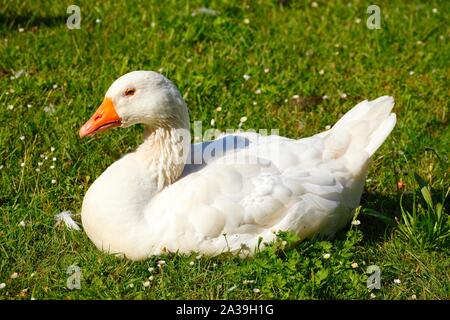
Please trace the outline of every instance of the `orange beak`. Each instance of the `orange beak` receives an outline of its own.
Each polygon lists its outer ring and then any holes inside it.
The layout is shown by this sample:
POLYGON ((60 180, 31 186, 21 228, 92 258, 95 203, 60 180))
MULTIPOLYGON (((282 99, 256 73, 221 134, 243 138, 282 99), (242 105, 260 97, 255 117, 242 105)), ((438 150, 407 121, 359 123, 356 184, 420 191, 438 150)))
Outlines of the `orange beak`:
POLYGON ((94 133, 103 131, 109 128, 116 127, 121 125, 121 119, 117 113, 114 106, 113 101, 109 98, 105 98, 101 105, 93 115, 80 129, 79 134, 81 138, 92 135, 94 133))

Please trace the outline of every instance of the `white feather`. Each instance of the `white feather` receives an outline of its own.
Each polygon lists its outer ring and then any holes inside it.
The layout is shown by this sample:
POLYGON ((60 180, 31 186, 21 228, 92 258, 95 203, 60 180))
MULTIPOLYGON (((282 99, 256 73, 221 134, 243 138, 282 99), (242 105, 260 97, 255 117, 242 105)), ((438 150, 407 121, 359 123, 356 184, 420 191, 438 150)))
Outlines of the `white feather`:
POLYGON ((77 222, 72 219, 72 212, 68 211, 64 211, 60 213, 55 215, 55 220, 57 224, 58 224, 62 222, 65 224, 68 229, 74 229, 72 230, 80 231, 80 227, 78 226, 77 222))

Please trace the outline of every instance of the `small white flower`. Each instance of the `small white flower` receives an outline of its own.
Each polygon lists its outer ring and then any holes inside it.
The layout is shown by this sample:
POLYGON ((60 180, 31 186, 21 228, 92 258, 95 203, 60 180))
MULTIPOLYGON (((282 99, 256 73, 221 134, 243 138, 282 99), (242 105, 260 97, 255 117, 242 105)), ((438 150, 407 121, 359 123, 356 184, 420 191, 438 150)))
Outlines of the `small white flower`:
POLYGON ((327 130, 331 129, 331 125, 326 125, 325 128, 327 130))
POLYGON ((13 110, 14 108, 14 106, 12 105, 8 105, 7 109, 9 110, 13 110))
POLYGON ((50 148, 51 152, 54 152, 56 150, 54 149, 56 148, 52 147, 50 148))
POLYGON ((259 293, 260 291, 260 289, 258 288, 254 288, 253 291, 255 293, 259 293))
POLYGON ((195 264, 194 260, 193 262, 192 260, 189 264, 190 266, 194 266, 195 264))
POLYGON ((19 28, 18 30, 19 32, 23 32, 26 30, 23 28, 19 28))
POLYGON ((202 258, 202 255, 200 254, 196 256, 196 259, 199 260, 202 258))
POLYGON ((375 299, 376 297, 377 296, 373 293, 371 293, 370 296, 371 299, 375 299))
POLYGON ((4 165, 0 165, 0 169, 1 171, 4 167, 4 165))
POLYGON ((437 13, 438 11, 438 9, 437 8, 433 8, 432 11, 433 13, 437 13))
POLYGON ((409 71, 409 75, 411 76, 414 75, 414 71, 410 70, 412 71, 409 71))
POLYGON ((240 122, 243 123, 247 121, 247 117, 245 116, 244 116, 240 118, 240 122))
POLYGON ((29 109, 33 107, 32 106, 31 104, 27 104, 27 108, 29 109))
POLYGON ((148 270, 150 273, 153 272, 154 272, 155 268, 153 267, 149 267, 148 270))
POLYGON ((211 123, 210 121, 211 126, 214 126, 215 124, 215 119, 211 119, 211 123))
POLYGON ((399 279, 394 279, 394 283, 397 284, 401 284, 401 280, 399 279))
POLYGON ((23 228, 26 227, 26 222, 24 220, 20 221, 20 223, 18 225, 23 228))
POLYGON ((288 101, 288 99, 285 99, 284 102, 287 103, 288 101))
POLYGON ((98 24, 101 22, 101 19, 98 18, 94 21, 98 24))
POLYGON ((329 98, 327 95, 325 95, 321 97, 323 98, 321 99, 325 100, 329 98))
POLYGON ((341 98, 346 99, 347 98, 347 94, 346 93, 342 93, 340 96, 341 98))
POLYGON ((54 162, 58 159, 55 157, 53 157, 52 160, 54 162))
POLYGON ((249 283, 249 280, 243 280, 243 284, 246 285, 249 283))
POLYGON ((52 184, 56 184, 57 183, 56 179, 52 179, 51 182, 52 184))
POLYGON ((45 156, 44 159, 47 160, 48 160, 48 156, 45 156))
POLYGON ((35 170, 36 172, 40 172, 40 168, 36 168, 35 170))
POLYGON ((217 112, 221 112, 222 111, 222 107, 218 106, 220 107, 218 107, 215 109, 217 112))
POLYGON ((320 74, 318 75, 323 75, 324 74, 324 70, 322 69, 321 70, 320 69, 318 73, 320 74))
POLYGON ((213 267, 217 267, 217 263, 213 263, 213 267))
POLYGON ((0 289, 4 289, 6 286, 6 284, 4 283, 0 283, 0 289))
POLYGON ((143 284, 144 287, 146 288, 150 286, 150 281, 145 281, 143 284))
POLYGON ((43 162, 38 162, 38 166, 42 166, 43 164, 43 162))
POLYGON ((163 260, 159 260, 156 262, 158 267, 161 268, 167 263, 163 260))
POLYGON ((11 279, 15 279, 18 278, 18 274, 19 273, 15 272, 11 274, 10 277, 11 279))
POLYGON ((53 86, 53 89, 57 89, 58 87, 57 83, 56 85, 55 83, 53 86))
POLYGON ((164 69, 163 67, 159 68, 158 71, 159 73, 163 73, 164 69))
POLYGON ((356 268, 358 267, 358 264, 355 262, 351 264, 351 267, 355 269, 356 268))
POLYGON ((351 224, 357 226, 361 224, 360 220, 353 220, 351 224))
POLYGON ((40 158, 44 158, 46 156, 44 154, 40 154, 40 158))
POLYGON ((318 6, 317 2, 313 2, 312 1, 311 6, 315 8, 318 7, 318 6))
POLYGON ((282 246, 286 246, 287 245, 287 241, 283 240, 282 242, 282 246))
POLYGON ((130 288, 134 288, 134 284, 132 283, 130 283, 129 286, 130 288))
POLYGON ((417 297, 414 293, 411 297, 411 299, 416 300, 417 298, 417 297))
POLYGON ((152 275, 148 277, 149 281, 153 281, 154 280, 154 276, 152 275))
POLYGON ((151 23, 151 27, 154 28, 156 25, 156 23, 152 21, 151 23))
POLYGON ((415 43, 418 45, 422 45, 423 43, 423 42, 419 40, 415 43))
POLYGON ((30 274, 30 277, 34 277, 35 276, 35 272, 34 272, 30 274))
POLYGON ((355 21, 358 25, 361 21, 361 19, 360 18, 356 18, 355 21))
POLYGON ((255 101, 253 101, 253 105, 255 105, 256 107, 257 103, 256 101, 255 101))
POLYGON ((25 162, 23 162, 19 165, 22 167, 26 166, 25 165, 25 162))
POLYGON ((265 68, 264 71, 265 73, 269 73, 270 71, 270 69, 269 68, 265 68))
POLYGON ((251 21, 247 18, 246 17, 243 21, 245 24, 249 24, 250 22, 251 21))
POLYGON ((261 89, 258 89, 254 92, 257 94, 261 94, 262 90, 261 92, 261 89))
POLYGON ((50 168, 50 169, 54 170, 52 169, 55 169, 55 165, 51 165, 50 168))
POLYGON ((243 77, 246 81, 250 79, 252 77, 250 75, 246 74, 244 74, 243 77))
POLYGON ((293 94, 292 99, 297 100, 299 99, 299 95, 294 95, 293 94))
POLYGON ((25 140, 25 136, 20 136, 20 140, 23 140, 21 141, 25 140))
POLYGON ((331 254, 329 253, 327 253, 323 255, 324 260, 325 259, 329 259, 331 256, 331 254))

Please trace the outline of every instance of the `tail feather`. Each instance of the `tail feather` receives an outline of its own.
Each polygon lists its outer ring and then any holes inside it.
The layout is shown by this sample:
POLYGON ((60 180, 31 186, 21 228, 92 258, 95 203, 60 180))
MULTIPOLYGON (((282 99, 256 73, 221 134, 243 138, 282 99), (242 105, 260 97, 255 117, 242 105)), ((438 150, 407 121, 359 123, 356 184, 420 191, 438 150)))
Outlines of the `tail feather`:
POLYGON ((341 118, 328 132, 327 143, 333 151, 334 157, 340 154, 341 156, 347 153, 358 153, 364 150, 370 158, 382 144, 394 128, 396 121, 396 115, 391 112, 394 105, 394 99, 389 96, 383 96, 371 101, 364 100, 358 104, 341 118), (335 149, 339 146, 345 147, 338 151, 335 149), (348 143, 342 145, 342 141, 347 141, 348 143))

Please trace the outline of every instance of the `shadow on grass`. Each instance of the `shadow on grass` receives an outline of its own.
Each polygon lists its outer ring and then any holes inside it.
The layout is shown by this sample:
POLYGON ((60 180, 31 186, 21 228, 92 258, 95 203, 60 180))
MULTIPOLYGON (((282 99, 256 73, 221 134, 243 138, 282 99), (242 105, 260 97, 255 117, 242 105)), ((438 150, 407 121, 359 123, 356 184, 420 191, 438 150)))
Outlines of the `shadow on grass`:
POLYGON ((26 28, 30 28, 29 32, 30 31, 37 31, 37 27, 52 27, 66 23, 67 16, 38 16, 34 14, 17 15, 12 13, 0 13, 0 32, 15 30, 21 27, 26 28))

